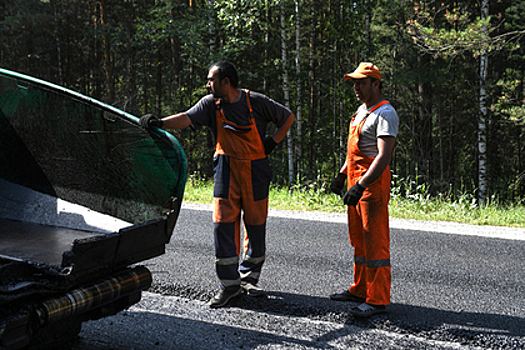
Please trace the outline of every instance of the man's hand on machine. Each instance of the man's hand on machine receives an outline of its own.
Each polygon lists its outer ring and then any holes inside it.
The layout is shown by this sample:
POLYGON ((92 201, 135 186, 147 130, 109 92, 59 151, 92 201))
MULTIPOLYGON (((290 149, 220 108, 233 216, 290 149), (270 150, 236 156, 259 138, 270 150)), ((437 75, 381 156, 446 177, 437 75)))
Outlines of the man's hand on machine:
POLYGON ((153 114, 146 114, 139 119, 139 124, 143 129, 147 129, 152 126, 156 126, 157 127, 162 128, 163 124, 163 122, 160 118, 153 114))

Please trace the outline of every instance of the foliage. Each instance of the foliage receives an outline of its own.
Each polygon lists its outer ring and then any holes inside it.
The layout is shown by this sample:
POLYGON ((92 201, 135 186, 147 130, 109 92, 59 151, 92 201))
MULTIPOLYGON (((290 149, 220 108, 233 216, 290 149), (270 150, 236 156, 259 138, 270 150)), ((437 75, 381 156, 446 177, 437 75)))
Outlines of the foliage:
POLYGON ((505 121, 505 118, 508 122, 515 123, 517 127, 523 127, 525 124, 525 108, 520 98, 522 92, 519 90, 523 88, 521 80, 517 77, 515 77, 516 72, 509 69, 505 71, 505 78, 498 81, 496 85, 501 91, 495 102, 491 107, 491 111, 496 115, 500 115, 505 121))
MULTIPOLYGON (((490 34, 496 29, 490 27, 491 18, 482 19, 478 17, 472 23, 469 18, 471 15, 467 12, 462 13, 457 9, 452 9, 452 12, 447 11, 444 16, 449 28, 426 27, 417 20, 410 21, 410 32, 414 39, 414 43, 422 49, 431 53, 436 57, 441 55, 448 56, 454 56, 466 51, 472 52, 475 58, 483 52, 488 52, 500 49, 500 46, 505 44, 503 38, 493 39, 490 34), (488 27, 488 31, 483 29, 488 27)), ((428 21, 429 14, 425 13, 424 15, 428 21)))

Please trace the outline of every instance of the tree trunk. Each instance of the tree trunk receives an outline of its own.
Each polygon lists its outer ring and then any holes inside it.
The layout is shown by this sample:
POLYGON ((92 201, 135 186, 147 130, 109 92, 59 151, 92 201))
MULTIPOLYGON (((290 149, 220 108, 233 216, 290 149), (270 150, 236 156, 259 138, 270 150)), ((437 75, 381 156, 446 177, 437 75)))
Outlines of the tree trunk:
POLYGON ((213 56, 215 52, 216 44, 215 37, 216 33, 215 28, 215 19, 214 0, 207 0, 207 5, 209 13, 208 34, 209 32, 209 45, 210 55, 213 56))
MULTIPOLYGON (((478 175, 479 187, 478 198, 480 205, 484 205, 487 194, 486 171, 487 150, 486 147, 486 132, 487 104, 486 82, 488 69, 488 55, 486 51, 483 51, 480 57, 480 89, 479 110, 478 133, 478 163, 479 161, 478 175)), ((483 0, 481 6, 481 18, 486 19, 489 14, 489 0, 483 0)), ((481 29, 488 34, 488 29, 484 27, 481 29)))
POLYGON ((370 29, 371 23, 371 15, 370 0, 364 0, 365 18, 364 31, 366 50, 365 49, 365 54, 366 56, 362 59, 365 61, 369 61, 371 56, 371 33, 370 29))
MULTIPOLYGON (((181 51, 181 47, 180 38, 174 35, 170 39, 169 43, 171 52, 171 62, 172 68, 174 72, 172 81, 174 85, 172 90, 176 92, 181 85, 181 78, 182 64, 180 55, 181 51)), ((180 13, 170 10, 170 15, 174 21, 179 20, 180 13)))
POLYGON ((56 46, 57 55, 58 77, 58 81, 61 86, 64 86, 63 73, 63 66, 61 48, 61 41, 59 35, 59 24, 58 5, 55 0, 52 0, 50 3, 53 9, 54 17, 54 34, 56 46))
MULTIPOLYGON (((315 135, 315 131, 313 124, 315 112, 315 78, 316 80, 314 63, 315 43, 316 24, 315 13, 315 0, 310 0, 310 27, 309 50, 309 82, 310 92, 309 102, 310 110, 308 127, 309 129, 310 140, 314 140, 315 135)), ((314 141, 309 141, 309 164, 314 164, 314 141)))
POLYGON ((162 115, 162 90, 163 92, 162 85, 162 60, 161 49, 159 48, 157 49, 156 60, 156 68, 155 66, 156 72, 156 103, 155 110, 157 115, 162 115))
MULTIPOLYGON (((423 175, 419 181, 418 179, 418 184, 422 183, 426 183, 433 186, 433 170, 430 164, 432 157, 433 142, 432 137, 432 133, 433 125, 431 109, 432 103, 432 88, 430 83, 424 74, 420 74, 417 81, 418 87, 418 107, 414 133, 416 142, 417 160, 417 168, 419 173, 423 175)), ((419 72, 425 72, 430 65, 430 57, 425 54, 418 57, 419 72)))
MULTIPOLYGON (((281 42, 282 65, 283 73, 283 87, 285 102, 286 107, 290 108, 289 93, 289 85, 287 71, 287 58, 286 49, 287 51, 285 24, 285 12, 284 3, 281 1, 280 6, 281 42)), ((293 149, 293 144, 292 140, 291 129, 290 129, 287 134, 288 161, 289 185, 291 186, 294 182, 295 175, 294 172, 293 149)))
POLYGON ((300 57, 301 42, 300 41, 300 3, 299 5, 300 0, 295 0, 295 14, 296 20, 295 24, 296 36, 296 53, 295 57, 296 73, 296 80, 297 78, 296 87, 296 121, 295 119, 296 127, 296 142, 297 148, 296 152, 297 166, 297 173, 301 179, 302 167, 302 114, 301 116, 302 108, 302 97, 301 90, 302 92, 300 57))
POLYGON ((269 58, 270 36, 270 0, 265 0, 265 26, 264 45, 265 43, 264 50, 264 66, 263 64, 264 69, 263 78, 263 89, 264 93, 267 93, 268 85, 268 80, 267 75, 268 77, 269 58))
POLYGON ((103 40, 104 56, 105 67, 106 81, 106 88, 107 90, 109 103, 113 103, 115 100, 115 95, 113 78, 112 74, 111 47, 111 39, 109 30, 109 26, 107 18, 107 8, 105 0, 100 0, 100 6, 101 24, 104 29, 104 36, 103 40))

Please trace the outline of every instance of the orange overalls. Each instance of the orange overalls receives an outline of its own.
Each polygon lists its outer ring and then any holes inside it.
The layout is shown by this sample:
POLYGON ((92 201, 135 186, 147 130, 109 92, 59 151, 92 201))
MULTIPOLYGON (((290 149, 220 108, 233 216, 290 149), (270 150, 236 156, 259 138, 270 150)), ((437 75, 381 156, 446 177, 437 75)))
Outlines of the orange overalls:
MULTIPOLYGON (((390 246, 388 204, 390 197, 390 186, 391 174, 388 165, 382 175, 366 188, 361 199, 355 207, 348 206, 348 225, 350 242, 354 249, 354 284, 349 288, 350 293, 359 297, 366 298, 366 302, 373 305, 390 305, 391 274, 390 259, 390 246)), ((359 148, 359 142, 361 131, 366 119, 371 112, 387 102, 383 101, 370 110, 360 123, 354 126, 350 123, 347 154, 347 185, 348 189, 357 183, 370 166, 374 159, 363 154, 359 148)))
POLYGON ((245 91, 249 113, 248 117, 250 124, 246 126, 237 125, 227 120, 218 99, 216 103, 217 138, 214 159, 215 182, 214 189, 214 206, 213 210, 216 265, 217 275, 223 287, 229 289, 236 289, 240 284, 241 279, 253 284, 257 284, 265 256, 265 237, 266 221, 268 213, 268 199, 271 171, 255 121, 251 114, 252 110, 249 98, 249 91, 245 91), (243 210, 243 217, 245 232, 244 259, 239 266, 240 243, 241 209, 243 210))

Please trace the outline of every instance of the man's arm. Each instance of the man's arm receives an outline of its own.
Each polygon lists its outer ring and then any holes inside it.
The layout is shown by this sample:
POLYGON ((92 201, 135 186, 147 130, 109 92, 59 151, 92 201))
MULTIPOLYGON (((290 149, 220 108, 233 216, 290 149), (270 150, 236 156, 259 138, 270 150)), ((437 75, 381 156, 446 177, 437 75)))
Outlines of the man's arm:
POLYGON ((272 137, 266 138, 263 142, 264 149, 265 155, 269 155, 275 148, 278 144, 284 137, 290 128, 295 118, 292 112, 284 123, 278 128, 272 137))
POLYGON ((338 174, 331 183, 330 188, 331 191, 335 194, 342 196, 347 192, 343 192, 344 186, 344 184, 347 178, 347 162, 345 161, 338 174))
POLYGON ((175 115, 169 116, 162 119, 153 114, 147 114, 141 117, 139 121, 139 124, 142 128, 147 129, 152 126, 153 126, 165 129, 181 129, 186 127, 192 124, 192 121, 186 113, 180 113, 175 115))
POLYGON ((295 117, 293 113, 292 113, 281 126, 277 129, 272 137, 272 139, 277 143, 281 143, 279 142, 283 139, 293 123, 295 119, 295 117))
POLYGON ((186 113, 179 113, 174 115, 173 115, 163 118, 162 119, 163 125, 162 127, 166 129, 182 129, 187 127, 191 125, 192 124, 191 120, 186 113))
POLYGON ((214 116, 215 105, 215 101, 212 95, 207 95, 199 100, 196 104, 187 111, 168 116, 161 119, 152 114, 148 114, 140 118, 140 124, 143 128, 147 128, 150 126, 155 126, 163 128, 176 130, 185 128, 189 126, 208 125, 211 116, 214 116))

